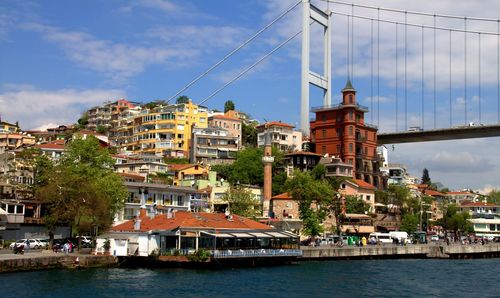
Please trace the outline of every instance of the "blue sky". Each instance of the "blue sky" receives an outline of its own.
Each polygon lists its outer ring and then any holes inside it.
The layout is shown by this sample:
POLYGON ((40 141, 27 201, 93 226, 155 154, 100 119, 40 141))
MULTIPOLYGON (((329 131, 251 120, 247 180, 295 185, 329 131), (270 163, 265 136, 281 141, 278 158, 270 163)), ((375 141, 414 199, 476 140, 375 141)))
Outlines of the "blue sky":
MULTIPOLYGON (((24 129, 72 123, 89 107, 122 97, 140 102, 169 98, 192 79, 212 65, 296 1, 273 0, 237 1, 211 0, 176 1, 158 0, 119 1, 22 1, 0 0, 0 112, 2 119, 13 122, 18 120, 24 129)), ((404 115, 404 26, 398 26, 398 76, 396 93, 396 26, 384 23, 380 25, 380 112, 376 111, 377 94, 371 83, 376 82, 377 60, 371 72, 372 39, 376 41, 376 24, 372 37, 370 20, 354 19, 353 82, 358 92, 358 101, 365 105, 376 110, 365 118, 378 125, 381 131, 396 130, 396 98, 398 102, 398 131, 410 126, 434 127, 433 101, 434 85, 433 60, 433 30, 424 30, 424 96, 424 124, 421 116, 422 72, 421 28, 407 29, 407 97, 408 115, 404 115)), ((243 77, 206 103, 209 108, 222 109, 225 101, 231 98, 238 109, 248 112, 256 119, 281 120, 298 126, 300 119, 300 35, 243 77)), ((390 162, 406 163, 413 175, 420 176, 424 167, 429 168, 431 177, 453 188, 470 187, 482 189, 500 186, 500 160, 495 149, 500 145, 499 137, 491 139, 400 145, 390 154, 390 162)), ((197 103, 288 37, 300 30, 301 11, 299 6, 249 45, 184 93, 197 103)), ((479 122, 479 101, 481 105, 481 123, 490 124, 497 123, 496 37, 482 36, 481 101, 478 100, 479 88, 478 38, 471 33, 468 39, 467 84, 468 121, 479 122)), ((377 6, 409 10, 495 18, 500 8, 498 1, 482 1, 481 8, 470 1, 387 1, 355 1, 377 6)), ((436 35, 436 111, 436 127, 449 127, 449 32, 439 31, 436 35)), ((337 102, 347 77, 348 53, 347 17, 334 14, 332 43, 333 51, 333 103, 337 102)), ((452 33, 452 126, 465 123, 463 34, 452 33)), ((315 35, 311 41, 312 70, 321 69, 322 41, 315 35)), ((496 24, 469 21, 468 28, 496 32, 496 24)), ((460 28, 464 22, 438 19, 437 26, 460 28)), ((407 22, 432 25, 433 18, 409 16, 407 22)), ((330 9, 337 13, 350 13, 352 8, 330 3, 330 9)), ((322 105, 318 91, 311 89, 311 106, 322 105)), ((403 22, 402 14, 383 13, 380 17, 403 22)), ((355 14, 376 17, 373 10, 356 8, 355 14)), ((319 6, 326 9, 323 1, 312 1, 319 6)), ((320 28, 313 26, 312 32, 318 32, 320 28)), ((376 55, 376 42, 372 46, 376 55)))

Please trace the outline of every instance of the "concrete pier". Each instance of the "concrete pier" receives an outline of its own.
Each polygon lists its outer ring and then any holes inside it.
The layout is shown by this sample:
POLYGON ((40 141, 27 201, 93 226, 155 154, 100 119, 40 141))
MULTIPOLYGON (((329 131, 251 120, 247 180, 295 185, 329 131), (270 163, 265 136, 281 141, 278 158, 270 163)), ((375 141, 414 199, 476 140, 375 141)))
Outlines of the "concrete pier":
POLYGON ((327 246, 317 247, 302 247, 303 255, 298 259, 307 260, 313 260, 350 259, 372 259, 397 258, 477 258, 500 257, 500 243, 494 243, 485 245, 436 245, 432 244, 399 246, 391 245, 369 246, 359 247, 352 246, 342 247, 327 246))

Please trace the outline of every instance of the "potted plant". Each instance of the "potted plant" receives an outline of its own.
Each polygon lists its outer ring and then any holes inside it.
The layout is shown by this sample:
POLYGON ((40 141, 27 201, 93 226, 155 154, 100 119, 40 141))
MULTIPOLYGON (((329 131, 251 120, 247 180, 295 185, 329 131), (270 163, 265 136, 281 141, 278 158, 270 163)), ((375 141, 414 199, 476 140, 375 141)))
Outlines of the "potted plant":
POLYGON ((103 247, 105 251, 105 254, 109 255, 110 253, 111 243, 109 239, 106 239, 104 242, 103 247))

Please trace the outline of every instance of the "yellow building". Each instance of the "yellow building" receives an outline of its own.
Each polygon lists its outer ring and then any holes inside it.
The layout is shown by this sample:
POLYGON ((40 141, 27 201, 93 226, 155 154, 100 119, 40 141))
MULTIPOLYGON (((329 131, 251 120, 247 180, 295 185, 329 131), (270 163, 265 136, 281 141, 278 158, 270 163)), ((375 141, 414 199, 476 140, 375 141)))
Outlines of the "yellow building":
POLYGON ((206 128, 208 123, 207 108, 193 104, 191 100, 187 103, 176 104, 164 106, 158 106, 151 109, 143 109, 134 119, 134 127, 132 143, 127 144, 126 149, 137 154, 152 154, 173 157, 189 157, 190 143, 191 135, 193 127, 206 128))
POLYGON ((169 164, 168 167, 168 173, 172 176, 173 180, 173 186, 191 186, 195 184, 197 179, 207 179, 208 175, 208 169, 202 165, 194 164, 169 164))
POLYGON ((0 122, 0 132, 8 133, 12 133, 19 132, 19 126, 16 124, 12 124, 7 122, 1 121, 0 122))

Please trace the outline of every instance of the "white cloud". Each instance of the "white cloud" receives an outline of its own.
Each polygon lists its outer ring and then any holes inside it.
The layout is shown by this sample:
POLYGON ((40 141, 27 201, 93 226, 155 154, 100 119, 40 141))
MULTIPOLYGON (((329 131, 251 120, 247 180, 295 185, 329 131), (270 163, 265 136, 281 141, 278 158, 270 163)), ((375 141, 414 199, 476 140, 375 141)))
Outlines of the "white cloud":
POLYGON ((137 46, 115 43, 111 41, 98 39, 91 35, 84 32, 64 31, 58 28, 35 23, 29 23, 22 26, 24 29, 41 33, 43 38, 60 46, 68 57, 81 66, 104 74, 110 78, 119 82, 142 72, 147 65, 164 63, 171 64, 185 63, 191 58, 200 54, 194 49, 177 47, 173 46, 169 47, 155 46, 148 47, 144 46, 137 46))
POLYGON ((169 13, 175 12, 179 10, 180 8, 179 6, 175 4, 171 1, 163 0, 141 0, 136 2, 136 5, 154 9, 158 9, 164 12, 169 13))
POLYGON ((51 126, 69 124, 75 123, 77 119, 81 116, 82 112, 93 106, 98 105, 107 100, 115 100, 124 97, 125 93, 120 90, 106 90, 100 89, 80 90, 70 89, 48 90, 39 90, 31 86, 23 90, 7 91, 0 93, 0 111, 2 111, 2 119, 12 122, 18 121, 23 129, 29 129, 38 128, 50 125, 51 126))

